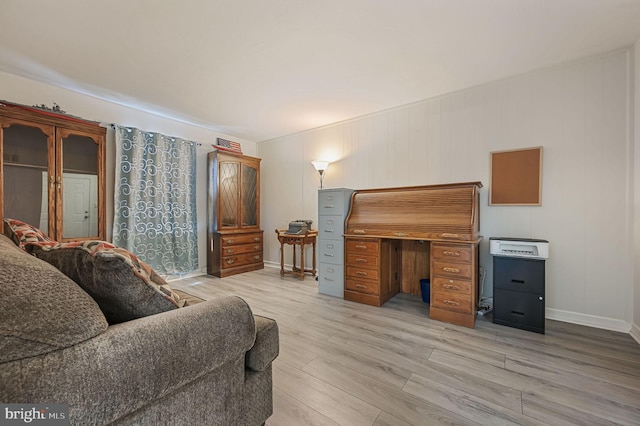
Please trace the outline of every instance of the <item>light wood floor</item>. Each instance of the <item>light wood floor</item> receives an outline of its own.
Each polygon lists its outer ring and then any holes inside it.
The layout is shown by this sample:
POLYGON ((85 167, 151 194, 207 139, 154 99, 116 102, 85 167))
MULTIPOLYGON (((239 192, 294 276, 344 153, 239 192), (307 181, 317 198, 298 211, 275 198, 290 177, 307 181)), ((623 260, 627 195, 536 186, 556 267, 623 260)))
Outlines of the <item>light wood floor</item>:
POLYGON ((452 424, 495 425, 518 424, 640 425, 640 346, 629 335, 547 320, 545 335, 497 325, 481 317, 474 330, 429 320, 427 307, 419 297, 403 294, 397 296, 380 308, 372 307, 318 294, 316 281, 309 275, 303 282, 292 276, 281 278, 277 269, 267 269, 222 279, 206 276, 174 281, 170 285, 206 299, 222 295, 239 295, 249 303, 254 313, 276 319, 280 332, 280 354, 273 366, 274 392, 274 414, 267 422, 267 426, 328 425, 427 425, 452 424))

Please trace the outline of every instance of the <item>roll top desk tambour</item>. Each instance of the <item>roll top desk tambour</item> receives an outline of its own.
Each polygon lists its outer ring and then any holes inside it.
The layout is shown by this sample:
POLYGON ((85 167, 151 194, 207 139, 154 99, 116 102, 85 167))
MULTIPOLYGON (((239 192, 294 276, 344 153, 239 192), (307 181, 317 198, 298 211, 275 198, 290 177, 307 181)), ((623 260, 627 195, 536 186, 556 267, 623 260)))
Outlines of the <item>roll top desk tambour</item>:
POLYGON ((482 238, 479 234, 479 190, 483 185, 479 182, 460 183, 393 188, 358 190, 352 194, 350 208, 345 227, 345 299, 376 306, 380 306, 399 292, 420 294, 419 280, 423 278, 431 277, 430 318, 474 328, 478 295, 478 244, 482 238))

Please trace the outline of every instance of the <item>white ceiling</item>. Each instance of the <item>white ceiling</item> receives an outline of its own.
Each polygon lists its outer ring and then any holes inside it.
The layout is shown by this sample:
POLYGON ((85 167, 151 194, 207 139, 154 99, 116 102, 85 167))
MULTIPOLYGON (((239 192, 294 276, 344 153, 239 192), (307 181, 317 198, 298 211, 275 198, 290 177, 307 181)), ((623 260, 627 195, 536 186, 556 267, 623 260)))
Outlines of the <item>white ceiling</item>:
POLYGON ((227 1, 207 0, 0 0, 0 70, 170 117, 257 142, 356 117, 536 69, 633 44, 640 36, 640 0, 231 0, 227 1))

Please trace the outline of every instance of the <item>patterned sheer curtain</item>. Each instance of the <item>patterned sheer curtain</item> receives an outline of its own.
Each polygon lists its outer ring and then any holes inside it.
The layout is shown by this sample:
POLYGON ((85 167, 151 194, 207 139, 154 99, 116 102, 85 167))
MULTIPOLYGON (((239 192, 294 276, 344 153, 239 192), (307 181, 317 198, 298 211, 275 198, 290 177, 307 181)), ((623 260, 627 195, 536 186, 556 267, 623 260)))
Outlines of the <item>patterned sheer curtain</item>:
POLYGON ((149 264, 160 274, 177 274, 195 270, 199 268, 197 240, 196 191, 196 143, 128 127, 114 126, 116 130, 116 163, 114 223, 113 236, 114 244, 127 249, 149 264))

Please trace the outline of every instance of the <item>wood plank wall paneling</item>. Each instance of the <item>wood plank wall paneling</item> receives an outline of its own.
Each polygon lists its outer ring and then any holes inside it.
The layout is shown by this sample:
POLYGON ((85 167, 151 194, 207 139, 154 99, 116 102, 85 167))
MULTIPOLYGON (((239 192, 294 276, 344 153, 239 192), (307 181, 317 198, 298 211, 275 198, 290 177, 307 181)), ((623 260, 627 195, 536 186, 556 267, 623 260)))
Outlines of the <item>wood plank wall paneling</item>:
MULTIPOLYGON (((631 52, 626 49, 506 79, 330 126, 258 144, 258 154, 266 172, 262 181, 265 198, 262 215, 264 229, 274 229, 290 219, 308 217, 316 221, 318 178, 309 162, 329 154, 334 156, 325 177, 325 187, 372 188, 431 184, 479 180, 486 186, 481 192, 481 233, 486 237, 481 246, 480 264, 487 269, 485 294, 491 294, 492 264, 488 249, 488 237, 497 236, 544 238, 550 241, 551 258, 547 262, 547 305, 556 315, 581 316, 626 324, 631 322, 633 278, 632 216, 633 212, 630 105, 631 87, 631 52), (540 207, 488 207, 489 155, 491 151, 531 147, 544 146, 542 202, 540 207)), ((278 261, 278 242, 266 241, 265 261, 278 261)))

